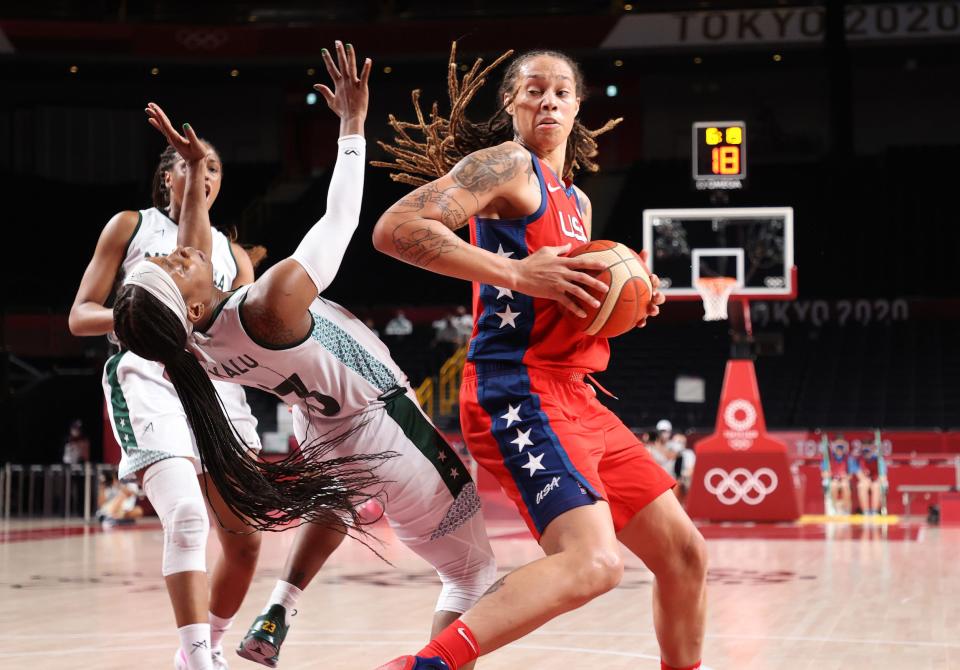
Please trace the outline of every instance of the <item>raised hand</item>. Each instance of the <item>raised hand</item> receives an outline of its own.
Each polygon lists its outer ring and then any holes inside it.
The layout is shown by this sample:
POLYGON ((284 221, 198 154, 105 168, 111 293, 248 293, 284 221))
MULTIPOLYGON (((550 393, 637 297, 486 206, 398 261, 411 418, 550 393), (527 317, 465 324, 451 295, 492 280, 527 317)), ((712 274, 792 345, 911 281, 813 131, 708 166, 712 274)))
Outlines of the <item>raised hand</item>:
POLYGON ((322 56, 327 70, 334 84, 334 90, 323 84, 315 84, 314 88, 323 96, 327 104, 341 119, 341 132, 362 133, 362 125, 367 113, 369 97, 368 82, 372 66, 371 58, 365 59, 362 70, 358 74, 355 52, 351 44, 345 45, 339 40, 334 43, 337 59, 336 64, 327 48, 322 50, 322 56))
POLYGON ((185 136, 178 133, 163 110, 157 104, 150 102, 145 109, 150 124, 165 136, 168 142, 187 163, 196 163, 204 160, 210 152, 209 148, 200 140, 188 123, 183 125, 185 136))
POLYGON ((582 286, 588 286, 603 293, 607 292, 608 285, 583 271, 600 271, 606 269, 606 264, 602 261, 585 257, 568 258, 562 255, 570 251, 571 244, 558 247, 542 247, 519 262, 519 269, 516 289, 527 295, 555 300, 582 319, 586 314, 571 297, 595 307, 600 305, 582 286))

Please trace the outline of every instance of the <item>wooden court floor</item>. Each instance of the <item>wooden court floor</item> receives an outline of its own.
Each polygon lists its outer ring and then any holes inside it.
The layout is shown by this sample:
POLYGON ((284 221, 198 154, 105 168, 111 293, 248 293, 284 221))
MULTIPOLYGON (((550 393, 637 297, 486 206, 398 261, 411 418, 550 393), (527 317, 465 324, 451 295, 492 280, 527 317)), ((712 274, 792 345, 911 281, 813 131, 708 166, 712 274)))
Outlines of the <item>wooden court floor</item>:
MULTIPOLYGON (((960 668, 960 529, 831 524, 781 527, 705 526, 710 556, 710 608, 704 662, 716 670, 748 669, 845 670, 852 668, 929 670, 960 668)), ((0 668, 128 670, 169 669, 176 641, 172 617, 159 572, 162 537, 156 522, 134 529, 103 531, 53 522, 9 522, 0 526, 0 668)), ((425 639, 439 584, 426 564, 393 540, 387 526, 378 529, 387 543, 386 554, 396 567, 385 565, 357 544, 345 543, 304 596, 281 656, 280 669, 368 670, 396 655, 416 650, 425 639)), ((631 560, 622 586, 580 610, 557 619, 530 636, 481 660, 483 670, 603 668, 612 670, 659 669, 650 607, 651 575, 635 558, 631 560)), ((226 644, 235 645, 271 590, 293 535, 286 533, 266 536, 259 571, 226 644)), ((502 519, 488 523, 501 570, 518 566, 541 554, 516 521, 502 519)), ((261 667, 230 654, 232 669, 261 667)), ((219 549, 213 539, 209 551, 211 560, 219 549)))

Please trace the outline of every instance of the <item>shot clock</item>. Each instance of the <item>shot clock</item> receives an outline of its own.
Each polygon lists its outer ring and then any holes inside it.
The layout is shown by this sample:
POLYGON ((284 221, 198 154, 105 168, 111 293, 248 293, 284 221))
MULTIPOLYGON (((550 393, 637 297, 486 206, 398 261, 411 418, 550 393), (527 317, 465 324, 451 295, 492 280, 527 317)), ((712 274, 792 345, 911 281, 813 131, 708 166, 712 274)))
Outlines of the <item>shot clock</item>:
POLYGON ((698 190, 742 189, 742 181, 746 176, 746 127, 743 121, 724 121, 722 122, 694 122, 692 130, 692 141, 693 177, 698 190))

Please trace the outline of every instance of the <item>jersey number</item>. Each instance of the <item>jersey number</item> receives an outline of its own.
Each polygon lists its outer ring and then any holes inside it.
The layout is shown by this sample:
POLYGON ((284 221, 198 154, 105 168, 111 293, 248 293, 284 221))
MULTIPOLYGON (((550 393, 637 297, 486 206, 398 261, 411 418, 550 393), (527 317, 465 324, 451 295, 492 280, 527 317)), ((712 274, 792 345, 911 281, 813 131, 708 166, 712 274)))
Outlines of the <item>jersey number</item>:
POLYGON ((285 396, 292 393, 296 395, 303 400, 312 399, 320 404, 319 411, 325 416, 333 416, 340 412, 341 408, 336 399, 316 391, 309 391, 297 374, 294 374, 272 389, 261 385, 262 388, 280 396, 285 396))

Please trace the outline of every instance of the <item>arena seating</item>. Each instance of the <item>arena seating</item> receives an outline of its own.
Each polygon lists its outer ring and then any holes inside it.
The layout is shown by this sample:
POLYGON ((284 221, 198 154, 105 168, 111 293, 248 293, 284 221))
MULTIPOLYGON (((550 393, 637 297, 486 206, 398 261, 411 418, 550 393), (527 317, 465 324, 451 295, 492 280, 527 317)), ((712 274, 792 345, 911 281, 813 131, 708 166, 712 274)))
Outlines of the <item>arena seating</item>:
MULTIPOLYGON (((768 425, 772 428, 865 426, 951 428, 960 416, 960 352, 955 344, 960 336, 960 323, 953 321, 913 321, 843 326, 830 324, 815 328, 807 324, 794 325, 783 330, 785 356, 759 356, 756 367, 768 425)), ((598 378, 620 400, 604 399, 631 425, 650 428, 659 418, 668 418, 681 428, 710 428, 714 423, 724 368, 729 352, 726 324, 673 323, 663 322, 612 341, 612 367, 598 378), (674 385, 677 374, 691 374, 706 379, 706 402, 701 405, 674 402, 674 385)))

